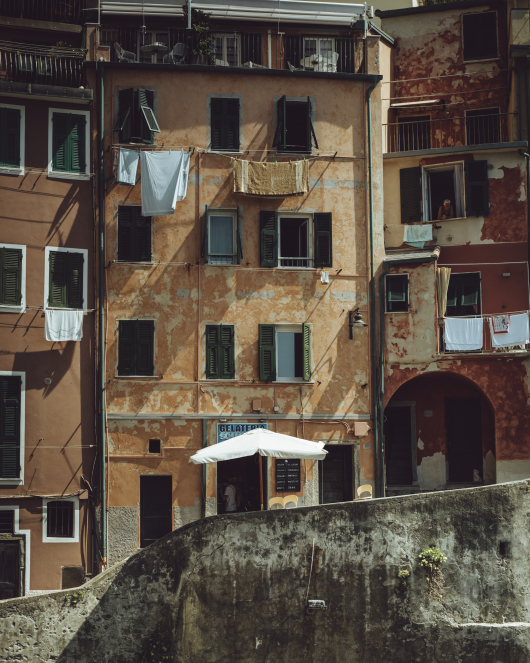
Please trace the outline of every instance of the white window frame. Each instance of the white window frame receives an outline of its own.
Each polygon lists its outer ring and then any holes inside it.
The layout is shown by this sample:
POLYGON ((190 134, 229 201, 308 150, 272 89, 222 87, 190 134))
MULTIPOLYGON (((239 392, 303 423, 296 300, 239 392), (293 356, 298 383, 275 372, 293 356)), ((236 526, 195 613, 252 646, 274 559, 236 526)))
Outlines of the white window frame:
MULTIPOLYGON (((450 221, 466 219, 466 194, 465 171, 465 165, 464 161, 449 162, 451 163, 434 164, 422 167, 422 199, 423 223, 440 223, 436 218, 431 219, 427 218, 432 210, 430 190, 430 184, 428 174, 432 172, 452 169, 453 173, 456 166, 462 166, 462 177, 461 216, 458 216, 457 210, 455 209, 456 216, 445 221, 450 221)), ((456 208, 456 190, 455 195, 454 207, 456 208)), ((437 216, 437 211, 432 216, 437 216)))
POLYGON ((70 179, 86 181, 90 179, 90 169, 89 165, 91 161, 90 156, 90 130, 91 126, 90 121, 90 111, 81 111, 66 109, 54 108, 50 108, 48 122, 48 178, 70 179), (56 113, 66 113, 82 115, 86 118, 85 143, 85 173, 69 173, 54 171, 53 168, 53 114, 56 113))
POLYGON ((42 518, 43 528, 42 532, 43 536, 43 543, 79 543, 79 499, 78 495, 73 497, 42 498, 42 518), (74 517, 73 530, 73 537, 47 537, 47 506, 49 502, 54 502, 57 501, 74 502, 73 517, 74 517))
MULTIPOLYGON (((275 323, 276 366, 276 378, 275 382, 282 383, 295 383, 310 384, 314 381, 307 381, 302 378, 304 377, 279 377, 278 371, 279 359, 279 352, 278 333, 303 333, 302 323, 295 324, 289 323, 275 323)), ((314 374, 312 370, 310 374, 314 374)), ((312 352, 311 357, 312 359, 312 352)))
POLYGON ((0 487, 3 485, 20 485, 24 483, 24 465, 25 455, 24 451, 25 447, 25 393, 26 389, 25 372, 13 371, 0 371, 0 376, 19 376, 21 380, 20 419, 20 438, 19 459, 20 473, 18 478, 0 478, 0 487))
MULTIPOLYGON (((326 41, 331 41, 331 53, 336 52, 336 42, 334 37, 330 36, 318 36, 314 37, 308 36, 310 37, 304 37, 303 40, 302 62, 295 64, 296 67, 300 66, 306 59, 312 57, 311 55, 305 56, 305 48, 306 42, 311 41, 316 41, 316 47, 317 49, 314 55, 324 57, 321 53, 321 42, 326 41)), ((319 64, 315 67, 310 67, 304 66, 305 69, 319 71, 319 64)))
POLYGON ((0 312, 12 313, 25 312, 26 308, 26 245, 0 243, 0 248, 21 249, 22 251, 22 262, 21 285, 21 304, 18 306, 13 306, 2 304, 0 304, 0 312))
POLYGON ((0 166, 0 174, 24 175, 25 169, 25 106, 14 105, 2 103, 0 105, 1 108, 17 109, 21 112, 20 123, 20 146, 19 144, 20 152, 20 164, 18 168, 16 168, 5 166, 0 166))
POLYGON ((62 247, 45 247, 45 264, 44 287, 44 310, 88 310, 88 304, 87 297, 88 293, 88 249, 82 249, 62 247), (49 262, 50 252, 71 252, 82 253, 84 258, 83 263, 83 309, 64 308, 52 307, 48 305, 49 287, 49 271, 50 267, 49 262))
POLYGON ((499 59, 499 24, 497 11, 495 9, 485 12, 469 12, 461 14, 461 32, 462 54, 464 64, 467 64, 477 62, 484 62, 491 61, 499 59), (495 13, 496 31, 497 52, 495 56, 477 59, 470 59, 468 60, 464 59, 464 16, 478 15, 483 13, 495 13))
POLYGON ((310 270, 314 268, 314 256, 313 219, 313 213, 283 213, 279 210, 278 215, 278 235, 277 239, 278 245, 278 268, 283 269, 310 270), (295 260, 298 258, 287 257, 283 257, 280 255, 281 245, 281 221, 285 218, 290 218, 307 219, 308 223, 308 250, 309 256, 306 258, 299 258, 299 260, 308 260, 309 264, 305 267, 301 266, 296 266, 282 265, 281 263, 282 259, 289 260, 287 259, 295 260))
POLYGON ((27 529, 23 530, 19 527, 20 520, 19 519, 19 512, 20 508, 19 505, 0 505, 0 511, 14 511, 14 528, 13 535, 23 535, 25 538, 25 548, 24 589, 24 595, 27 596, 30 591, 30 563, 31 541, 31 530, 27 529))
POLYGON ((237 33, 214 33, 212 36, 212 50, 215 55, 214 40, 217 39, 222 39, 222 58, 219 60, 215 57, 215 64, 219 64, 221 66, 233 66, 237 67, 241 66, 241 36, 237 33), (227 38, 234 38, 236 46, 236 64, 234 65, 229 64, 228 59, 228 55, 227 38))
POLYGON ((207 214, 207 239, 206 237, 207 245, 207 264, 212 265, 224 266, 229 265, 236 265, 237 264, 237 210, 217 209, 209 208, 207 214), (210 216, 224 216, 232 218, 232 256, 235 256, 230 263, 224 262, 210 261, 210 216))

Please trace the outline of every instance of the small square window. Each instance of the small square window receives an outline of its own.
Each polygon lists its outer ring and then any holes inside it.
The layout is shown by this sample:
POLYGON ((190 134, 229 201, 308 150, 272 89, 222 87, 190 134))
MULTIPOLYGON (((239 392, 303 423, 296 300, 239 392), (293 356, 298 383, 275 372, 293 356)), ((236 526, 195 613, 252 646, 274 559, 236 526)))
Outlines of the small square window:
POLYGON ((464 189, 465 187, 463 162, 427 168, 423 168, 423 192, 425 221, 442 220, 447 220, 451 218, 460 218, 465 216, 464 189))
POLYGON ((120 320, 118 328, 118 375, 123 376, 152 376, 154 371, 154 320, 120 320))
POLYGON ((386 276, 386 312, 409 312, 409 279, 408 274, 395 274, 386 276))
POLYGON ((45 280, 46 299, 45 304, 46 308, 76 309, 80 310, 86 306, 87 290, 87 263, 88 251, 84 249, 66 249, 51 247, 46 247, 47 265, 45 280))
POLYGON ((152 454, 160 454, 161 452, 161 440, 159 439, 150 439, 149 442, 149 453, 152 454))
POLYGON ((463 34, 463 48, 465 61, 475 60, 492 59, 498 57, 497 36, 497 16, 496 12, 483 12, 479 13, 464 14, 462 18, 463 34))
POLYGON ((74 518, 74 504, 70 501, 61 501, 49 501, 47 504, 47 538, 72 538, 73 534, 74 518))
POLYGON ((24 174, 25 129, 25 108, 22 106, 6 105, 0 105, 0 172, 11 174, 24 174))
POLYGON ((288 99, 284 96, 277 101, 276 108, 276 116, 277 122, 273 145, 280 152, 311 152, 313 145, 318 149, 318 145, 312 120, 313 109, 310 97, 306 99, 288 99))
POLYGON ((274 325, 264 324, 259 324, 259 357, 260 381, 276 381, 290 382, 309 381, 311 377, 311 330, 309 324, 278 324, 274 325))

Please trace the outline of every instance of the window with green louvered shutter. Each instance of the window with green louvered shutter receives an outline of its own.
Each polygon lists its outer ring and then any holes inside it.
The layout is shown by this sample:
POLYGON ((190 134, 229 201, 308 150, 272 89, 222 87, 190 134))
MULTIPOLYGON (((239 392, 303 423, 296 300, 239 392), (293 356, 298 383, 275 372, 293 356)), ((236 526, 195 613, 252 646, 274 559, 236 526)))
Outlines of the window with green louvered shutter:
POLYGON ((314 213, 314 234, 315 238, 314 263, 316 268, 321 268, 332 267, 332 213, 314 213))
POLYGON ((386 300, 386 312, 408 312, 409 308, 409 278, 408 274, 393 274, 385 276, 386 300))
POLYGON ((303 338, 303 378, 305 381, 309 381, 311 377, 311 330, 309 325, 304 322, 302 326, 303 338))
POLYGON ((154 320, 120 320, 118 330, 118 375, 123 376, 152 376, 154 369, 154 320))
POLYGON ((259 324, 259 379, 262 381, 274 381, 276 378, 276 334, 275 325, 267 324, 259 324))
POLYGON ((17 479, 20 475, 20 449, 21 439, 20 435, 21 399, 22 394, 20 376, 0 376, 0 479, 17 479))
POLYGON ((49 287, 48 306, 51 308, 61 308, 82 309, 84 304, 83 289, 83 276, 84 258, 83 254, 79 252, 61 251, 50 251, 49 258, 49 287))
POLYGON ((0 167, 13 168, 19 168, 21 164, 20 151, 21 112, 18 108, 0 107, 0 167))
POLYGON ((151 217, 142 216, 140 206, 120 206, 118 209, 118 260, 129 262, 151 262, 151 217))
POLYGON ((467 216, 489 216, 488 166, 487 160, 480 160, 478 161, 471 161, 465 162, 466 200, 466 210, 467 216))
POLYGON ((119 321, 118 340, 118 374, 121 376, 135 375, 135 339, 136 321, 119 321))
POLYGON ((22 249, 17 249, 6 247, 0 247, 0 305, 9 306, 20 306, 22 299, 22 249))
POLYGON ((207 379, 233 379, 235 375, 234 348, 234 325, 206 325, 206 375, 207 379))
POLYGON ((278 267, 278 216, 276 212, 272 211, 260 211, 260 230, 261 238, 260 247, 261 258, 260 263, 262 267, 278 267))
POLYGON ((129 88, 118 91, 118 113, 111 131, 119 133, 119 143, 123 144, 130 143, 136 143, 153 144, 153 133, 159 133, 160 129, 154 111, 154 91, 143 88, 129 88))
POLYGON ((211 127, 211 150, 235 151, 239 151, 240 147, 239 127, 240 117, 240 103, 238 98, 212 98, 210 103, 211 127))
POLYGON ((421 168, 419 167, 400 169, 400 192, 401 214, 401 224, 408 224, 422 221, 421 210, 421 201, 422 197, 421 180, 421 168))
POLYGON ((54 112, 52 116, 52 172, 82 174, 86 173, 86 114, 66 113, 58 113, 54 112))

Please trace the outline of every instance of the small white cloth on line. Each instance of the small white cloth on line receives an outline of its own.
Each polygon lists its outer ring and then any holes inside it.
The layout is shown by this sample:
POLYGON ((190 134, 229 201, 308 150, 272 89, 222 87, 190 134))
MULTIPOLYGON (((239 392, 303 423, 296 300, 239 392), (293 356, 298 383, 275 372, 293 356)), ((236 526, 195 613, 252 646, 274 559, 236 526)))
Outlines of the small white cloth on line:
POLYGON ((45 337, 47 341, 55 342, 66 341, 81 341, 83 334, 83 310, 58 310, 54 309, 45 311, 45 337))
POLYGON ((444 334, 446 350, 453 351, 469 351, 482 349, 483 345, 483 320, 481 317, 477 318, 455 318, 449 317, 445 319, 445 330, 444 334))
POLYGON ((432 232, 432 224, 426 224, 424 225, 405 225, 404 230, 404 242, 417 248, 423 248, 426 241, 432 241, 433 237, 432 232))
POLYGON ((149 216, 169 215, 175 213, 176 201, 181 201, 185 198, 187 189, 190 156, 189 152, 179 151, 141 151, 141 183, 142 215, 149 216))
POLYGON ((139 160, 139 155, 138 151, 124 149, 120 149, 119 156, 117 174, 117 182, 121 184, 134 186, 136 182, 137 169, 139 160))
POLYGON ((489 322, 491 334, 492 347, 510 347, 528 344, 530 340, 529 317, 527 313, 510 315, 508 328, 508 332, 494 334, 491 318, 489 322))

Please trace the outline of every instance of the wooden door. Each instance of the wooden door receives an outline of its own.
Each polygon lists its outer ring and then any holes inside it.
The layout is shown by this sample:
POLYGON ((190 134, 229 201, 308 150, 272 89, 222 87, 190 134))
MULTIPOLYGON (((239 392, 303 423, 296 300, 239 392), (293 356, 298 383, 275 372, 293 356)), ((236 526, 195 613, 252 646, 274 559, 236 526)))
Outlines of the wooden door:
POLYGON ((172 475, 140 476, 140 548, 147 547, 173 530, 172 503, 172 475))
POLYGON ((14 598, 20 596, 20 541, 0 541, 0 600, 14 598))
POLYGON ((411 406, 397 406, 395 407, 387 407, 385 411, 384 437, 385 445, 386 485, 391 486, 401 485, 405 486, 412 485, 414 480, 413 465, 416 462, 412 437, 411 406))
POLYGON ((352 473, 352 445, 327 445, 325 448, 328 453, 324 460, 319 462, 319 502, 322 504, 343 502, 352 500, 353 496, 352 473))
POLYGON ((459 483, 469 483, 473 482, 474 469, 478 470, 480 476, 482 479, 482 447, 481 408, 480 399, 453 399, 447 398, 445 402, 445 410, 447 457, 449 469, 449 481, 459 483))

